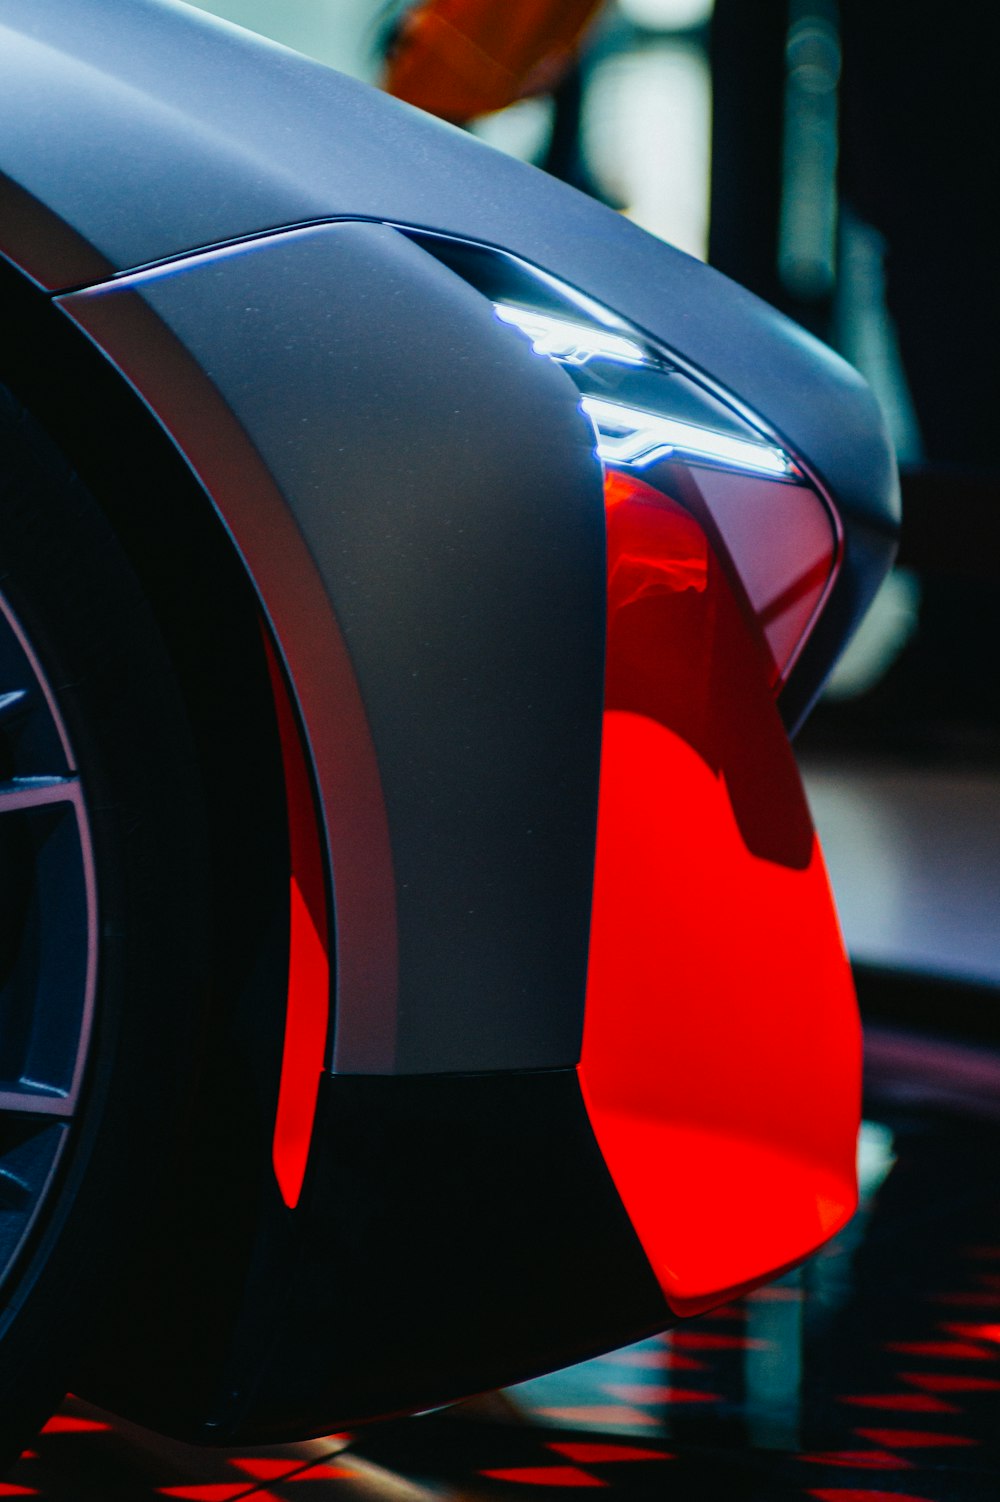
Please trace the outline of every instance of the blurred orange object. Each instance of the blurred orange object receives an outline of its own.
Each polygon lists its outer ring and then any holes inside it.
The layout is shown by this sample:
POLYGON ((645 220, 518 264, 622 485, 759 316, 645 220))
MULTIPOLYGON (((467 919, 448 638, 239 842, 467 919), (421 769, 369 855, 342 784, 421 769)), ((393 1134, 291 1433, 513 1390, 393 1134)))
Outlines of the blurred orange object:
POLYGON ((405 15, 386 67, 384 87, 390 93, 444 119, 458 124, 507 106, 516 100, 551 89, 566 71, 582 33, 603 0, 425 0, 405 15))

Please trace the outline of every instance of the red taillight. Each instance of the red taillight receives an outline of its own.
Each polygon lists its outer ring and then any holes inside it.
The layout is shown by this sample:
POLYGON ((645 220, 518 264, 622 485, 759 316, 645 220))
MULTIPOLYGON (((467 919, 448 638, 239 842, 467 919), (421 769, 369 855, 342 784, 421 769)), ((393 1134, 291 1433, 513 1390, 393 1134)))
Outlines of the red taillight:
POLYGON ((673 1309, 693 1314, 806 1254, 844 1222, 855 1203, 854 1153, 859 1103, 859 1033, 852 985, 819 849, 772 690, 774 663, 757 620, 692 512, 632 475, 607 473, 608 612, 605 708, 589 972, 581 1078, 596 1136, 630 1217, 673 1309))
POLYGON ((704 466, 698 470, 695 483, 708 515, 731 561, 750 606, 756 616, 772 662, 771 680, 776 686, 786 680, 832 584, 839 559, 840 537, 835 517, 812 488, 704 466))

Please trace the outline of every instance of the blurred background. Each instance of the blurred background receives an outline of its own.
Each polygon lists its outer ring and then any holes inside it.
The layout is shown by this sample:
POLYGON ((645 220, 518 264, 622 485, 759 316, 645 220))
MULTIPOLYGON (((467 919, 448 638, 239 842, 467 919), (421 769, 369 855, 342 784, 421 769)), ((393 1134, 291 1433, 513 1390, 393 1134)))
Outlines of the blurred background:
POLYGON ((1000 1018, 992 1004, 1000 980, 1000 468, 996 435, 998 292, 993 235, 998 171, 994 92, 1000 64, 1000 9, 972 0, 909 0, 614 0, 199 0, 212 11, 406 98, 590 193, 692 255, 711 262, 828 341, 866 376, 881 402, 901 467, 905 522, 899 562, 799 740, 799 751, 866 1009, 877 1014, 925 1013, 924 1021, 996 1038, 1000 1018))

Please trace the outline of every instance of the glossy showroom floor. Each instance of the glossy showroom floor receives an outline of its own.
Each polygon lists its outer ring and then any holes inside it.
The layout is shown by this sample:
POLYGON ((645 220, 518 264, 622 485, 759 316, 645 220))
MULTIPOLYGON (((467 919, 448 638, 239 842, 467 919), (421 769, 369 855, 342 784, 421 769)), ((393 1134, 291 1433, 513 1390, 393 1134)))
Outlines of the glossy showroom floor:
POLYGON ((203 1452, 163 1441, 71 1399, 0 1487, 0 1494, 75 1502, 172 1497, 197 1502, 284 1499, 294 1502, 418 1502, 422 1499, 518 1499, 602 1488, 627 1496, 691 1502, 809 1498, 824 1501, 996 1502, 1000 1495, 1000 1055, 877 1027, 869 1035, 867 1119, 860 1152, 865 1204, 855 1222, 808 1267, 742 1302, 666 1336, 465 1406, 344 1437, 257 1453, 203 1452))

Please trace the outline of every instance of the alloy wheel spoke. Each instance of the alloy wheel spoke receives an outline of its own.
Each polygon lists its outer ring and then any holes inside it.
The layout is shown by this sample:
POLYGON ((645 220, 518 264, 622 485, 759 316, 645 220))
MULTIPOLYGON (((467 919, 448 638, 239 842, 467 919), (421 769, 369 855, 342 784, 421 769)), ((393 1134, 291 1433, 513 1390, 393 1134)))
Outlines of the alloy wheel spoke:
POLYGON ((47 1093, 27 1087, 9 1084, 0 1088, 0 1116, 15 1114, 53 1118, 70 1118, 73 1114, 76 1104, 71 1097, 51 1092, 47 1093))
POLYGON ((75 801, 79 786, 77 777, 19 777, 0 783, 0 815, 42 807, 48 805, 75 801))
POLYGON ((98 935, 96 878, 86 797, 56 695, 25 632, 0 587, 0 1032, 0 1283, 4 1286, 56 1182, 55 1169, 76 1124, 96 998, 98 935))

